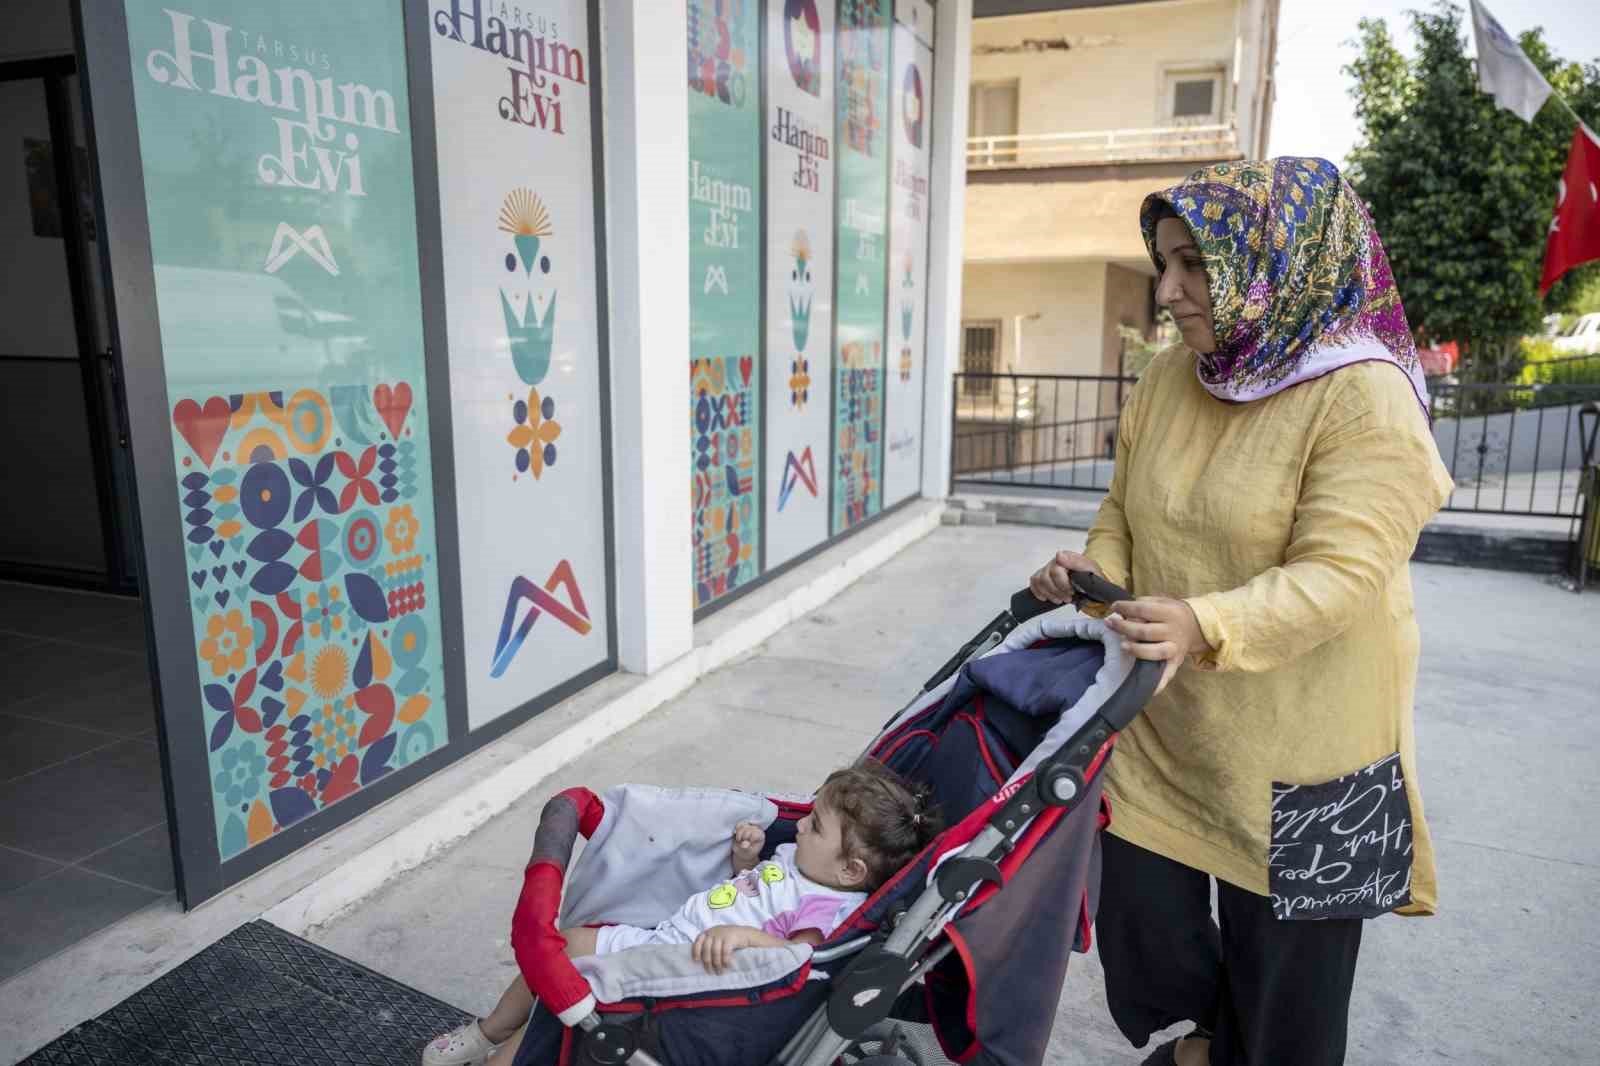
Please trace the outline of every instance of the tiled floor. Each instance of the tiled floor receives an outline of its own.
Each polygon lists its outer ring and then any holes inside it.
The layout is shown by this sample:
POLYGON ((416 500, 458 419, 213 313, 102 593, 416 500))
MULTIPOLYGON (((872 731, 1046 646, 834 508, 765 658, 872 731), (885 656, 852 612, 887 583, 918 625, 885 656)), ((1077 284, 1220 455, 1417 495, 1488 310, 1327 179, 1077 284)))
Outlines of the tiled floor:
POLYGON ((173 878, 141 608, 136 600, 0 582, 0 790, 0 950, 0 982, 103 927, 172 894, 173 878))

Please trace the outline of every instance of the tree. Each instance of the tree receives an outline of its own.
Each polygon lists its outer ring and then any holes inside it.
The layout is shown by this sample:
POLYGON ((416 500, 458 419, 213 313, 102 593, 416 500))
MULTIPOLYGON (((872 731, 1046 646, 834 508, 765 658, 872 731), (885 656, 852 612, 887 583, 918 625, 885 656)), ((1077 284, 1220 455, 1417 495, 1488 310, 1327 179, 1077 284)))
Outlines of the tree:
MULTIPOLYGON (((1401 54, 1382 19, 1360 21, 1357 58, 1344 70, 1355 80, 1351 92, 1363 133, 1349 160, 1350 178, 1369 206, 1391 262, 1412 326, 1432 341, 1456 340, 1461 346, 1464 372, 1478 380, 1509 380, 1520 364, 1519 337, 1536 330, 1542 315, 1565 309, 1600 273, 1594 265, 1571 272, 1541 301, 1538 291, 1547 232, 1575 123, 1557 101, 1548 102, 1531 124, 1500 108, 1479 89, 1459 6, 1439 0, 1432 10, 1408 13, 1420 47, 1414 59, 1401 54)), ((1600 122, 1600 67, 1560 62, 1536 29, 1521 36, 1523 50, 1578 113, 1600 122)))

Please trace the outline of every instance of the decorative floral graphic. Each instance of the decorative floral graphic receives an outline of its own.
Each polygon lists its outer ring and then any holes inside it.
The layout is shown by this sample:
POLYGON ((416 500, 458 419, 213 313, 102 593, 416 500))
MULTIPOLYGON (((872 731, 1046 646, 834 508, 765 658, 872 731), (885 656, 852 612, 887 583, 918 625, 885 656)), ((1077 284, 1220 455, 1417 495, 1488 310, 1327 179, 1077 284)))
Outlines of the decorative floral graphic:
POLYGON ((267 760, 253 739, 246 739, 234 747, 227 748, 221 753, 220 769, 213 778, 214 790, 227 808, 240 808, 248 811, 248 803, 260 793, 261 779, 267 768, 267 760))
POLYGON ((222 615, 214 615, 206 622, 206 637, 200 642, 199 651, 200 658, 209 663, 213 676, 220 677, 243 670, 250 650, 254 644, 252 626, 247 624, 241 611, 235 608, 222 615))
POLYGON ((448 739, 438 642, 429 638, 439 619, 421 592, 433 576, 430 511, 409 501, 417 495, 417 442, 410 440, 414 394, 406 381, 376 385, 181 398, 173 406, 173 442, 179 468, 179 506, 184 524, 204 723, 210 755, 219 848, 226 860, 426 754, 448 739), (403 704, 382 682, 390 672, 388 643, 402 620, 419 652, 406 672, 403 704))
POLYGON ((305 619, 309 635, 314 638, 332 639, 343 627, 342 615, 346 608, 339 587, 324 584, 308 594, 305 601, 305 619))
POLYGON ((809 391, 812 380, 809 373, 809 362, 802 356, 797 355, 790 363, 791 375, 788 382, 790 393, 791 405, 798 410, 803 409, 809 398, 809 391))
MULTIPOLYGON (((505 289, 500 289, 500 299, 514 368, 525 384, 534 386, 542 382, 548 371, 553 343, 556 311, 556 291, 552 288, 547 298, 530 286, 522 295, 522 308, 519 312, 505 289), (542 310, 537 306, 541 302, 547 304, 542 310)), ((537 195, 524 187, 511 191, 500 209, 498 229, 512 235, 515 252, 505 254, 506 271, 515 276, 520 265, 524 279, 531 281, 536 266, 543 277, 551 273, 552 263, 548 254, 541 255, 541 242, 553 235, 548 210, 537 195)))
POLYGON ((413 550, 416 536, 420 529, 420 525, 414 515, 410 505, 398 505, 390 509, 385 534, 392 552, 397 555, 408 553, 413 550))
POLYGON ((791 327, 794 345, 798 352, 804 352, 809 338, 814 287, 810 266, 812 254, 809 238, 804 230, 798 230, 795 235, 791 250, 794 262, 791 272, 789 298, 791 327))
POLYGON ((349 657, 342 647, 331 644, 321 648, 313 659, 311 678, 313 690, 320 697, 327 700, 334 699, 342 692, 350 676, 349 657))
POLYGON ((546 396, 542 398, 536 388, 531 388, 526 400, 517 400, 513 402, 512 415, 516 424, 507 437, 507 442, 517 449, 514 462, 518 473, 531 472, 535 479, 539 479, 547 466, 553 466, 557 457, 556 442, 561 435, 562 427, 554 418, 556 408, 553 398, 546 396))

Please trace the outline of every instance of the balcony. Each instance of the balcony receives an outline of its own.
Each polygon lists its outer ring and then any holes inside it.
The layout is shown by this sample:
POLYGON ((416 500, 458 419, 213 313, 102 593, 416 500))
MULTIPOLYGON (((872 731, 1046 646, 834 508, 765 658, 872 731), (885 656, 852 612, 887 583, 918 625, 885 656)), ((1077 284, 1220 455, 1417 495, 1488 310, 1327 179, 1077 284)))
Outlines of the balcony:
POLYGON ((1242 157, 1237 129, 1231 123, 1096 131, 968 137, 967 146, 967 169, 981 171, 1110 164, 1233 159, 1242 157))

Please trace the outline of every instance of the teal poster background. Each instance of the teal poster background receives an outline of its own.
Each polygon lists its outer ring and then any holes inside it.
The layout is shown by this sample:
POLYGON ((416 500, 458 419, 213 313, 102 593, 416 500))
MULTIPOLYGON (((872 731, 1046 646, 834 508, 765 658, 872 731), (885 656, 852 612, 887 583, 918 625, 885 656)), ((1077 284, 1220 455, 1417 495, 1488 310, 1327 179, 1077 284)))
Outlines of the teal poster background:
POLYGON ((692 497, 695 608, 706 606, 759 574, 762 511, 759 505, 761 359, 761 247, 759 225, 761 174, 760 59, 757 0, 687 0, 689 115, 690 278, 692 497))
POLYGON ((889 165, 885 123, 888 107, 889 0, 840 0, 838 26, 837 165, 835 422, 832 531, 837 534, 864 521, 881 510, 884 418, 884 351, 886 300, 886 225, 889 165))
POLYGON ((217 840, 226 861, 446 743, 435 524, 424 372, 407 78, 400 6, 385 0, 277 0, 127 0, 126 11, 157 297, 183 527, 183 551, 189 580, 182 591, 193 617, 199 692, 163 694, 166 701, 187 701, 209 749, 217 840))

